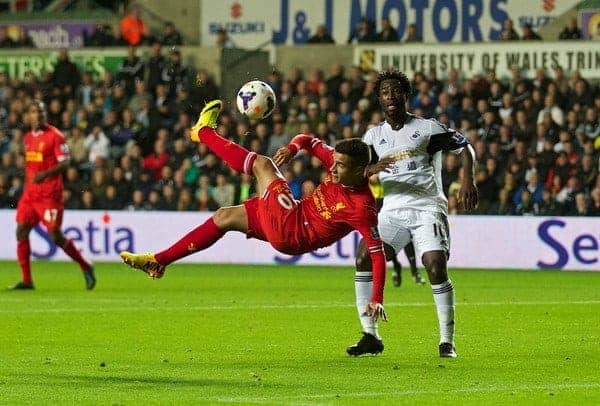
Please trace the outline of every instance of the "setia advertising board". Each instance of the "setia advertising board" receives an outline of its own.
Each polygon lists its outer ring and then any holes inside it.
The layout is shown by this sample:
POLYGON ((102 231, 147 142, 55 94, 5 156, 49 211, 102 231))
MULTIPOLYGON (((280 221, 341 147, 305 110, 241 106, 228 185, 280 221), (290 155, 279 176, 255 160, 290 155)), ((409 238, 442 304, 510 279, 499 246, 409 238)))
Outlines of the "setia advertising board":
MULTIPOLYGON (((554 269, 600 271, 600 218, 563 217, 451 216, 449 220, 452 240, 449 267, 490 269, 499 268, 530 269, 554 269)), ((123 250, 141 252, 162 250, 209 217, 211 213, 174 212, 80 211, 66 211, 63 226, 65 235, 73 239, 78 248, 93 261, 119 261, 118 253, 123 250)), ((265 242, 246 238, 244 234, 231 232, 209 249, 186 258, 184 262, 205 263, 335 265, 353 266, 357 247, 360 237, 355 231, 331 246, 303 255, 291 256, 278 253, 265 242)), ((40 260, 67 260, 63 252, 51 243, 45 229, 37 227, 33 230, 31 236, 33 257, 40 260)), ((6 235, 5 244, 0 245, 0 259, 14 260, 16 256, 16 241, 6 235)), ((0 210, 0 227, 5 230, 14 229, 15 212, 11 210, 0 210)))

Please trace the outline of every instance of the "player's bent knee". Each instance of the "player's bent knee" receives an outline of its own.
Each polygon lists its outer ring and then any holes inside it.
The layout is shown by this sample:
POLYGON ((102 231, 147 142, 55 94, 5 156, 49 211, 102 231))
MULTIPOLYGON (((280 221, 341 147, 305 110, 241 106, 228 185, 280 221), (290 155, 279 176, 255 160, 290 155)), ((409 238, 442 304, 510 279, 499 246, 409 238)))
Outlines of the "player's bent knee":
POLYGON ((253 171, 255 174, 266 173, 275 173, 277 169, 273 161, 268 157, 262 155, 258 155, 255 160, 253 166, 253 171))
POLYGON ((220 208, 213 214, 213 220, 215 224, 218 228, 222 230, 227 228, 231 222, 232 214, 232 208, 220 208))

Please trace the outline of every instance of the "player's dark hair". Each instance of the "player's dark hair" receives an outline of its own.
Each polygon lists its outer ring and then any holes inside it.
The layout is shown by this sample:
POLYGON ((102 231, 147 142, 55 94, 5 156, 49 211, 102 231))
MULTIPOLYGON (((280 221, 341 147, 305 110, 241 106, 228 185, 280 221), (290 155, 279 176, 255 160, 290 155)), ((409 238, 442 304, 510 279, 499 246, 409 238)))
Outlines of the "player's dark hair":
POLYGON ((404 73, 397 70, 386 70, 388 71, 383 71, 378 74, 375 84, 375 93, 378 98, 379 96, 380 88, 383 81, 388 80, 397 80, 400 84, 401 90, 405 96, 410 95, 411 90, 411 86, 408 77, 404 73))
POLYGON ((46 122, 47 118, 47 109, 46 105, 42 100, 38 99, 34 99, 31 103, 31 105, 36 106, 36 107, 39 111, 41 117, 41 121, 46 122))
POLYGON ((350 159, 351 162, 354 167, 366 167, 370 162, 371 158, 370 149, 368 145, 358 138, 349 138, 351 139, 342 140, 338 142, 335 146, 335 151, 339 153, 347 155, 350 159))

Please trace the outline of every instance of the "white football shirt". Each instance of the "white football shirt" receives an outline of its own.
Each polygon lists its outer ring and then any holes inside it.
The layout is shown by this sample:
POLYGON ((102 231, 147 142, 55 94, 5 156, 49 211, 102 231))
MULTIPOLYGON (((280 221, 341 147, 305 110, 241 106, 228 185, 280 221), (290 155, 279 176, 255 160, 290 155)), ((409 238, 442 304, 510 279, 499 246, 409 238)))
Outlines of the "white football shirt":
POLYGON ((398 130, 394 130, 388 122, 383 122, 367 131, 362 140, 373 148, 379 159, 391 156, 395 157, 396 161, 392 168, 391 172, 380 172, 379 177, 385 194, 381 211, 406 208, 429 211, 440 212, 447 215, 447 200, 444 194, 441 177, 442 151, 452 151, 459 154, 467 143, 466 139, 459 133, 447 128, 436 120, 417 117, 409 114, 406 123, 398 130))

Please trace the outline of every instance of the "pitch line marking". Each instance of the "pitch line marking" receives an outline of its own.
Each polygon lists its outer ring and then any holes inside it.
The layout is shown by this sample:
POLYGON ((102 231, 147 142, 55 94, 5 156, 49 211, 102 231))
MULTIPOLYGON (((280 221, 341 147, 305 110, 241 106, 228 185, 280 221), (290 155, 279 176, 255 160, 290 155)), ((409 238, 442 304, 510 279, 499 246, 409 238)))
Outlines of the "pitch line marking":
MULTIPOLYGON (((71 307, 67 308, 9 309, 0 309, 0 314, 54 313, 74 313, 97 312, 124 312, 147 311, 198 311, 243 310, 274 310, 297 309, 321 309, 344 308, 354 308, 355 304, 344 303, 300 304, 280 305, 258 304, 242 304, 218 306, 179 305, 175 306, 163 306, 159 303, 154 302, 141 306, 128 306, 106 307, 105 309, 93 308, 75 308, 71 307)), ((457 307, 467 307, 474 306, 478 307, 491 306, 537 306, 560 305, 595 305, 600 304, 600 300, 591 300, 589 301, 549 301, 537 302, 533 301, 511 302, 487 302, 457 303, 457 307)), ((394 302, 385 304, 388 308, 393 307, 434 307, 434 302, 425 302, 403 303, 394 302)), ((95 300, 90 300, 91 304, 95 300)), ((70 301, 65 300, 66 304, 70 301)))
POLYGON ((385 392, 381 391, 377 392, 328 393, 299 396, 267 397, 260 398, 238 397, 216 397, 204 400, 228 403, 253 403, 257 404, 278 402, 284 402, 287 404, 305 404, 306 400, 330 399, 341 400, 349 398, 368 398, 388 396, 400 397, 405 396, 432 395, 445 395, 450 393, 459 394, 509 392, 515 391, 522 392, 544 390, 550 391, 555 390, 590 389, 596 389, 600 388, 600 383, 575 383, 571 384, 561 384, 501 386, 478 388, 480 387, 436 390, 423 389, 385 392))

